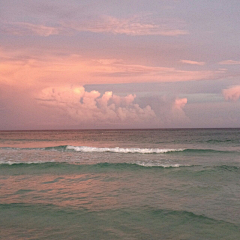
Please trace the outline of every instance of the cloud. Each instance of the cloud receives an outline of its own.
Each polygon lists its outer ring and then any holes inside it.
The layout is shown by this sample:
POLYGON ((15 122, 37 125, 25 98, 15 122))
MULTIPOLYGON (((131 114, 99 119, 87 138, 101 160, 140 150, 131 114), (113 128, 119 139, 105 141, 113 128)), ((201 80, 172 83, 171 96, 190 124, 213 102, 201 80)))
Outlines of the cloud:
POLYGON ((8 86, 2 86, 0 90, 0 109, 2 116, 0 113, 0 129, 44 129, 99 128, 147 128, 170 127, 187 127, 189 120, 184 111, 187 100, 183 98, 178 98, 166 96, 161 97, 154 95, 148 103, 145 98, 142 102, 142 97, 138 97, 134 94, 120 95, 113 94, 112 90, 101 93, 95 90, 91 91, 87 91, 83 86, 74 87, 68 86, 61 86, 47 87, 40 90, 39 89, 34 92, 8 86))
POLYGON ((28 35, 33 35, 42 36, 46 37, 52 35, 58 35, 62 30, 59 28, 46 26, 44 25, 40 25, 24 22, 14 22, 12 23, 1 23, 1 25, 0 30, 4 33, 15 35, 23 36, 28 35))
POLYGON ((63 113, 68 115, 73 120, 79 123, 87 124, 91 124, 97 126, 103 124, 106 126, 107 124, 116 125, 134 126, 134 124, 142 124, 153 120, 156 116, 154 112, 150 106, 142 108, 134 102, 136 96, 131 94, 123 97, 115 95, 110 91, 106 92, 102 95, 97 91, 86 92, 83 86, 80 87, 64 87, 46 88, 42 90, 39 94, 37 98, 39 104, 57 109, 63 113))
POLYGON ((121 59, 95 59, 93 63, 91 63, 95 65, 95 73, 93 73, 96 77, 101 78, 101 77, 105 79, 105 82, 109 77, 113 81, 116 79, 118 82, 120 78, 122 82, 150 82, 148 81, 155 82, 166 82, 170 81, 171 82, 182 81, 199 80, 212 78, 213 79, 224 73, 221 71, 189 71, 178 69, 172 67, 150 66, 135 64, 128 63, 121 59))
POLYGON ((144 106, 149 105, 154 111, 157 117, 157 121, 155 121, 155 126, 158 127, 188 127, 190 122, 190 120, 187 115, 186 115, 184 110, 185 106, 187 103, 187 98, 180 98, 175 96, 165 95, 165 94, 161 96, 141 97, 138 101, 141 103, 139 104, 144 106))
POLYGON ((237 101, 240 97, 240 85, 235 85, 237 86, 232 86, 227 89, 223 89, 222 92, 225 99, 225 100, 230 101, 237 101))
POLYGON ((221 65, 240 65, 240 61, 228 60, 226 60, 218 63, 221 65))
POLYGON ((126 128, 131 127, 145 127, 149 126, 154 127, 186 127, 190 121, 184 111, 185 106, 187 103, 187 98, 182 98, 165 96, 159 97, 159 96, 137 98, 135 94, 129 94, 126 96, 120 96, 116 95, 111 91, 107 91, 101 94, 97 91, 86 91, 83 86, 77 87, 60 87, 54 87, 42 89, 38 94, 36 99, 39 105, 59 112, 54 115, 59 116, 63 115, 69 117, 74 122, 83 126, 95 127, 114 128, 122 127, 126 128))
POLYGON ((199 66, 205 65, 205 62, 201 62, 188 60, 181 60, 180 62, 187 64, 194 65, 201 65, 199 66))
POLYGON ((64 23, 65 27, 74 29, 78 31, 86 31, 98 33, 103 33, 122 34, 134 36, 149 35, 176 36, 189 34, 188 31, 183 29, 184 24, 180 21, 175 19, 164 19, 150 20, 149 17, 143 16, 134 16, 130 18, 121 19, 110 16, 102 16, 98 17, 91 17, 91 20, 84 20, 77 22, 64 23))
POLYGON ((47 26, 43 24, 35 24, 28 22, 1 22, 0 30, 4 33, 9 34, 22 36, 29 35, 35 35, 42 36, 46 37, 52 35, 57 35, 61 34, 65 35, 71 33, 75 31, 80 32, 108 33, 117 34, 123 34, 133 36, 153 35, 172 36, 185 35, 190 33, 186 30, 184 30, 185 26, 183 22, 176 19, 154 19, 150 17, 142 16, 135 16, 128 18, 122 18, 122 19, 111 16, 105 16, 84 16, 77 20, 71 20, 59 22, 55 23, 57 26, 47 26))
POLYGON ((89 59, 77 54, 67 54, 57 55, 42 51, 29 52, 15 51, 7 51, 0 48, 1 61, 0 72, 0 82, 11 85, 14 85, 22 88, 37 85, 41 87, 52 85, 56 86, 57 84, 61 85, 68 81, 69 84, 79 84, 83 85, 88 84, 109 84, 118 83, 163 82, 169 82, 186 81, 208 79, 215 79, 226 74, 222 71, 190 71, 178 69, 171 67, 149 66, 138 64, 133 64, 122 59, 89 59))
POLYGON ((173 105, 173 109, 182 110, 187 103, 187 98, 176 98, 173 105))
POLYGON ((190 120, 185 113, 184 108, 187 103, 187 98, 176 98, 172 104, 172 120, 173 124, 178 125, 180 124, 185 127, 189 125, 186 125, 190 123, 190 120))

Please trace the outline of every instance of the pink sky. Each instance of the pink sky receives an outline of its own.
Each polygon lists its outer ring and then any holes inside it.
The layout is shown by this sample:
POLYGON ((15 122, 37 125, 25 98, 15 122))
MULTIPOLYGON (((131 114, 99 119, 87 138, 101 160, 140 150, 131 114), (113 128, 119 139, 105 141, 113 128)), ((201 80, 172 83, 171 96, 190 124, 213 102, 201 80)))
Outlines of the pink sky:
POLYGON ((239 22, 240 2, 235 0, 225 1, 207 1, 175 0, 149 1, 145 0, 101 1, 54 0, 50 1, 11 0, 7 1, 0 0, 0 130, 39 129, 130 128, 219 127, 240 127, 240 39, 239 22))

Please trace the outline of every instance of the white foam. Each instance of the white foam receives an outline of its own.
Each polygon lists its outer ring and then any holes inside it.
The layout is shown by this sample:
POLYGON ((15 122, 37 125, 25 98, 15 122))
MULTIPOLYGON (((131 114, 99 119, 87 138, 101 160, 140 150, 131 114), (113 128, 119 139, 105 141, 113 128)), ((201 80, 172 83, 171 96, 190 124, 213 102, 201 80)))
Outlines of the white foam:
POLYGON ((153 163, 137 162, 136 164, 141 166, 148 167, 158 167, 169 168, 173 167, 171 168, 177 168, 182 166, 186 166, 187 165, 173 164, 167 164, 153 163))
MULTIPOLYGON (((25 162, 11 161, 0 161, 0 164, 12 165, 15 164, 39 164, 46 163, 48 162, 40 161, 33 161, 25 162)), ((54 161, 48 161, 51 162, 56 162, 54 161)))
POLYGON ((73 150, 79 152, 105 152, 124 153, 139 153, 143 154, 160 153, 174 152, 179 151, 184 151, 184 149, 167 149, 149 148, 121 148, 117 147, 113 148, 99 148, 95 147, 79 146, 67 146, 66 149, 69 150, 73 150))

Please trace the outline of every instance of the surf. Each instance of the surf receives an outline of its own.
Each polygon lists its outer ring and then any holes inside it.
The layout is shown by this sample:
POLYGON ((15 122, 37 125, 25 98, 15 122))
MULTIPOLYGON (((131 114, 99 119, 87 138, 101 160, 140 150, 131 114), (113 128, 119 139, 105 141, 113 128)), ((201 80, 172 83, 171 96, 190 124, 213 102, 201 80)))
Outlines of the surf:
POLYGON ((33 150, 44 151, 50 151, 71 152, 93 153, 107 153, 138 154, 171 154, 190 153, 194 154, 209 153, 215 154, 216 153, 233 153, 238 154, 240 153, 239 151, 223 150, 207 148, 206 149, 196 148, 141 148, 137 147, 133 148, 129 147, 130 148, 116 147, 104 147, 84 146, 62 145, 58 145, 60 146, 45 147, 41 148, 22 148, 8 147, 4 147, 0 148, 1 150, 10 151, 20 151, 24 150, 29 151, 33 150))

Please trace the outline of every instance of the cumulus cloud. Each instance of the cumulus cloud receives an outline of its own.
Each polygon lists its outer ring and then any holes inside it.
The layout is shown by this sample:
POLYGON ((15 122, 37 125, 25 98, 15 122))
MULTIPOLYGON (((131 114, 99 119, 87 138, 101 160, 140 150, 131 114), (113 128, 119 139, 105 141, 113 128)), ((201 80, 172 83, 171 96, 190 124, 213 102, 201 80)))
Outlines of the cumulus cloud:
POLYGON ((125 96, 114 95, 112 91, 107 91, 102 94, 97 91, 86 91, 84 87, 80 86, 81 87, 57 87, 45 88, 38 94, 37 101, 42 106, 58 111, 58 116, 64 115, 70 117, 71 120, 77 124, 81 124, 85 126, 94 127, 132 127, 145 127, 149 126, 154 127, 186 127, 190 121, 184 112, 184 108, 187 103, 187 98, 182 98, 165 96, 154 96, 149 98, 145 97, 136 98, 136 94, 129 94, 125 96))
POLYGON ((223 91, 222 92, 225 99, 225 100, 230 101, 237 101, 240 97, 240 85, 235 85, 237 86, 232 86, 227 89, 223 89, 223 91))
POLYGON ((156 123, 157 127, 187 127, 190 122, 190 120, 187 115, 186 115, 184 110, 185 106, 187 103, 187 98, 181 98, 167 95, 163 95, 161 96, 160 96, 143 97, 139 100, 141 104, 146 105, 147 104, 151 106, 155 113, 157 117, 157 121, 156 123))
POLYGON ((89 92, 85 91, 85 88, 81 86, 82 87, 66 87, 46 88, 42 90, 37 99, 39 103, 49 107, 50 106, 58 109, 63 112, 68 114, 71 118, 80 123, 101 124, 124 124, 128 126, 136 124, 146 123, 144 122, 150 121, 156 117, 155 113, 150 106, 142 108, 134 102, 136 96, 131 94, 124 96, 119 96, 115 95, 110 91, 106 92, 102 95, 97 91, 93 91, 89 92))
POLYGON ((172 118, 174 122, 175 120, 175 124, 181 124, 186 127, 186 124, 190 123, 190 120, 186 115, 184 111, 184 108, 187 103, 187 98, 176 98, 172 104, 172 118))
POLYGON ((205 62, 201 62, 189 60, 181 60, 180 62, 187 64, 194 65, 202 65, 200 66, 205 65, 205 62))
POLYGON ((174 102, 173 107, 175 109, 182 110, 187 103, 187 98, 176 98, 174 102))

